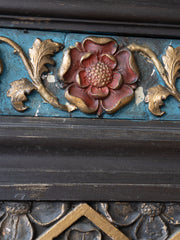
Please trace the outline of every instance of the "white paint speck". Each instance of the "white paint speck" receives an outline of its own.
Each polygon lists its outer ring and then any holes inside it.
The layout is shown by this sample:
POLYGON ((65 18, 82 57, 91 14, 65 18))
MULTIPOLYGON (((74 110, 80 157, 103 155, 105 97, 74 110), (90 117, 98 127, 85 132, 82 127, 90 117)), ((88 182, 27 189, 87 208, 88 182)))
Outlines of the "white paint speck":
POLYGON ((154 68, 151 74, 151 78, 154 74, 155 72, 155 70, 154 68))
POLYGON ((48 74, 47 77, 47 81, 50 83, 54 83, 55 81, 55 76, 51 74, 48 74))
POLYGON ((77 107, 75 105, 71 104, 68 102, 66 102, 65 105, 67 106, 68 110, 68 112, 71 112, 77 109, 77 107))
POLYGON ((172 39, 169 44, 170 45, 172 45, 172 39))
POLYGON ((39 104, 36 111, 34 116, 38 117, 39 111, 41 104, 39 104))
POLYGON ((141 87, 138 87, 135 91, 135 101, 136 105, 138 105, 142 102, 144 101, 145 95, 144 97, 143 87, 139 86, 141 87))

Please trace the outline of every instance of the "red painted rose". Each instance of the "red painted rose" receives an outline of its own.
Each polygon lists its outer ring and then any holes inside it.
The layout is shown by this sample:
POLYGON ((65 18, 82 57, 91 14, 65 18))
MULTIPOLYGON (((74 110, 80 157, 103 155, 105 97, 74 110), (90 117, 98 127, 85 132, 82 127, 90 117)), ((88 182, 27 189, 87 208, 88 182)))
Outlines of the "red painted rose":
POLYGON ((77 106, 82 112, 89 113, 97 112, 100 116, 104 110, 109 113, 113 113, 123 106, 131 101, 134 96, 134 90, 138 77, 138 71, 131 52, 125 48, 118 49, 118 45, 116 41, 110 38, 88 37, 81 43, 76 43, 76 47, 70 47, 64 54, 63 62, 60 69, 60 77, 68 86, 65 93, 65 96, 69 102, 77 106))

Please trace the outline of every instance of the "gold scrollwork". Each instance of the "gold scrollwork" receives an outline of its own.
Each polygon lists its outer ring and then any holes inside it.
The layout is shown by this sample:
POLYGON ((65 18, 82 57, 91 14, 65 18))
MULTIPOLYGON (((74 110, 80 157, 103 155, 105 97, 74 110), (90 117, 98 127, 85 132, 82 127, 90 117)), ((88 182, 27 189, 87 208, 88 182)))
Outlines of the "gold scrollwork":
POLYGON ((175 50, 172 46, 168 46, 166 50, 166 55, 163 56, 162 59, 164 66, 162 64, 158 59, 156 55, 151 49, 146 46, 141 46, 134 43, 133 43, 128 46, 128 47, 133 53, 134 51, 141 52, 153 62, 161 76, 167 86, 167 87, 161 86, 163 85, 158 85, 149 89, 147 95, 145 99, 146 102, 149 103, 149 108, 150 112, 157 116, 161 116, 166 112, 161 112, 160 107, 160 106, 164 105, 163 101, 161 101, 165 99, 170 95, 174 96, 180 103, 180 94, 176 88, 175 84, 178 77, 180 77, 180 47, 175 48, 175 50))
MULTIPOLYGON (((163 64, 161 62, 153 51, 149 47, 138 45, 133 43, 125 47, 120 46, 114 39, 105 37, 88 37, 84 39, 82 43, 77 42, 75 46, 69 47, 64 53, 63 61, 59 73, 61 79, 66 84, 65 97, 69 102, 64 105, 60 103, 58 99, 43 83, 42 74, 49 71, 48 65, 56 65, 52 57, 56 53, 63 49, 63 44, 55 42, 49 39, 43 41, 36 39, 31 49, 29 49, 29 59, 20 46, 9 38, 0 36, 0 41, 4 42, 13 47, 15 52, 19 54, 27 70, 32 82, 25 78, 12 82, 11 86, 6 95, 11 98, 12 106, 18 111, 25 111, 28 107, 23 105, 28 95, 34 90, 38 91, 42 98, 53 106, 61 110, 71 112, 77 108, 81 111, 87 113, 92 113, 96 112, 100 116, 104 111, 110 114, 114 113, 133 99, 134 95, 134 90, 137 86, 137 82, 139 74, 132 52, 140 52, 152 61, 167 86, 158 85, 149 89, 145 98, 145 102, 149 103, 149 111, 156 116, 162 116, 165 112, 161 111, 160 107, 165 104, 162 102, 170 95, 174 96, 180 103, 180 94, 176 87, 176 81, 180 76, 180 47, 175 48, 168 46, 166 53, 162 58, 163 64)), ((0 74, 3 70, 3 66, 0 60, 0 74)))
POLYGON ((172 236, 173 237, 168 240, 179 240, 180 238, 180 232, 177 233, 172 236))
POLYGON ((75 107, 69 104, 65 105, 59 103, 58 98, 52 94, 43 84, 41 76, 45 72, 49 72, 47 64, 55 65, 55 61, 50 57, 52 56, 63 48, 63 44, 55 42, 49 39, 42 41, 40 39, 36 39, 32 47, 29 52, 30 59, 26 57, 25 53, 19 45, 10 39, 5 37, 0 37, 0 41, 2 41, 8 44, 14 48, 15 53, 18 53, 22 60, 27 70, 29 75, 32 80, 32 83, 27 79, 22 78, 11 83, 11 87, 7 94, 8 97, 11 97, 11 101, 14 108, 18 111, 23 111, 28 108, 24 106, 23 102, 27 100, 26 95, 24 94, 29 94, 33 89, 37 90, 45 101, 46 101, 55 107, 67 111, 71 111, 75 109, 75 107))

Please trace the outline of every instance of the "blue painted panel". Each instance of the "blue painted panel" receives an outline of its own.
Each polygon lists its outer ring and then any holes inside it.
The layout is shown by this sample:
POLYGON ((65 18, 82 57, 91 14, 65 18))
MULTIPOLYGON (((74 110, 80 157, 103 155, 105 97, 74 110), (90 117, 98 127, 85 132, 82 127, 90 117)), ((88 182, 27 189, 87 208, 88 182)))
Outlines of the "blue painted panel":
MULTIPOLYGON (((29 105, 29 109, 22 113, 17 112, 12 106, 10 100, 6 95, 6 93, 10 86, 11 82, 24 77, 30 79, 26 70, 19 56, 14 54, 12 48, 4 43, 0 43, 0 57, 3 61, 4 67, 4 71, 0 78, 0 115, 36 116, 59 117, 72 117, 93 118, 97 118, 96 114, 84 114, 77 110, 71 113, 64 112, 53 107, 42 99, 38 93, 34 92, 28 97, 29 101, 24 104, 29 105)), ((128 105, 124 107, 114 114, 104 114, 102 118, 142 120, 180 120, 180 113, 179 104, 173 97, 169 97, 165 102, 165 106, 161 109, 167 112, 161 117, 156 117, 149 112, 148 105, 144 101, 140 101, 138 105, 136 99, 142 97, 137 94, 135 99, 128 105)), ((65 33, 61 32, 43 31, 28 31, 0 28, 0 35, 3 36, 8 37, 20 45, 28 56, 28 49, 31 48, 36 38, 40 38, 41 40, 50 39, 56 42, 60 42, 64 44, 66 48, 74 44, 78 41, 82 41, 88 34, 65 33)), ((141 45, 146 44, 158 55, 160 60, 168 45, 172 45, 174 47, 180 46, 180 40, 141 38, 115 36, 111 36, 120 44, 128 45, 133 42, 141 45)), ((139 84, 143 89, 145 95, 148 88, 160 84, 164 85, 163 81, 152 63, 148 63, 143 56, 139 54, 135 54, 138 66, 141 74, 139 84)), ((59 68, 62 61, 63 51, 56 54, 54 58, 57 64, 56 67, 51 68, 51 72, 55 77, 55 82, 48 83, 48 87, 59 99, 61 103, 65 103, 64 92, 61 88, 58 75, 59 68)), ((180 81, 177 81, 177 87, 180 91, 180 81)), ((102 36, 101 34, 96 36, 102 36)))

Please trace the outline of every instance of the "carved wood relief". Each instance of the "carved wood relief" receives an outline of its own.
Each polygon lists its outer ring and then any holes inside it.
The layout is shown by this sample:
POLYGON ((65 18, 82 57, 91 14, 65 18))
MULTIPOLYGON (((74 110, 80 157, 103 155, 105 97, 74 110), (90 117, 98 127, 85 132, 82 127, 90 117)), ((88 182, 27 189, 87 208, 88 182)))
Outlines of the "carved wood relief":
MULTIPOLYGON (((159 85, 149 88, 145 100, 149 105, 149 109, 151 113, 157 116, 161 116, 165 113, 160 110, 164 100, 171 94, 178 101, 180 101, 180 94, 176 87, 176 80, 179 76, 180 63, 180 47, 174 48, 171 46, 167 46, 166 54, 162 57, 163 65, 156 55, 148 46, 144 46, 133 43, 126 46, 121 45, 112 38, 104 37, 97 37, 91 36, 84 39, 83 42, 77 42, 75 46, 68 47, 64 53, 63 61, 59 73, 60 80, 64 81, 65 97, 68 101, 65 105, 60 103, 58 99, 43 83, 43 74, 49 72, 48 65, 55 65, 55 61, 51 57, 63 48, 62 44, 48 39, 43 41, 36 39, 31 49, 29 49, 29 59, 18 44, 6 37, 0 37, 0 41, 7 43, 14 48, 15 53, 18 53, 21 58, 32 81, 32 82, 26 78, 22 78, 11 83, 11 88, 7 91, 7 96, 11 98, 11 102, 14 108, 18 111, 25 111, 28 107, 23 105, 27 99, 26 95, 30 94, 32 90, 36 90, 46 102, 59 109, 70 112, 78 108, 81 111, 85 113, 92 113, 96 112, 99 116, 104 112, 111 114, 116 112, 125 105, 127 105, 134 97, 134 91, 137 87, 137 82, 139 77, 139 73, 135 58, 133 56, 133 52, 139 52, 146 56, 154 65, 158 71, 166 86, 159 85)), ((2 74, 3 68, 1 61, 0 68, 2 74)))
POLYGON ((86 240, 143 240, 163 240, 167 239, 176 240, 179 235, 180 217, 180 203, 148 203, 144 202, 140 203, 120 202, 95 202, 91 203, 53 202, 1 202, 0 214, 1 218, 0 231, 0 239, 5 240, 9 239, 14 240, 30 240, 34 239, 41 240, 77 240, 81 239, 86 240))
POLYGON ((1 194, 0 211, 0 240, 180 240, 180 212, 179 153, 180 133, 179 129, 180 73, 179 4, 177 0, 172 3, 168 1, 159 2, 152 0, 148 3, 144 1, 104 1, 92 0, 84 4, 82 0, 56 1, 27 1, 23 5, 19 0, 0 1, 0 113, 1 117, 0 130, 0 167, 1 177, 0 190, 1 194))

